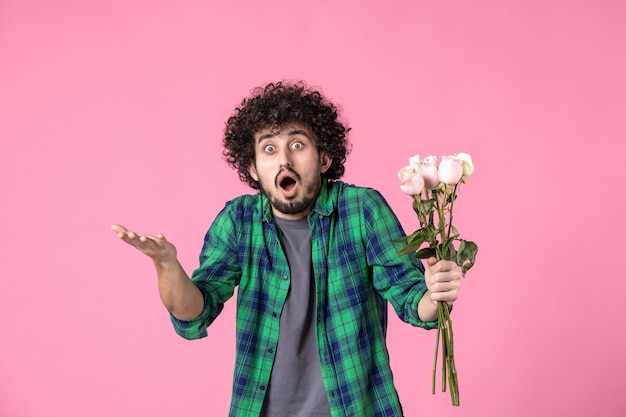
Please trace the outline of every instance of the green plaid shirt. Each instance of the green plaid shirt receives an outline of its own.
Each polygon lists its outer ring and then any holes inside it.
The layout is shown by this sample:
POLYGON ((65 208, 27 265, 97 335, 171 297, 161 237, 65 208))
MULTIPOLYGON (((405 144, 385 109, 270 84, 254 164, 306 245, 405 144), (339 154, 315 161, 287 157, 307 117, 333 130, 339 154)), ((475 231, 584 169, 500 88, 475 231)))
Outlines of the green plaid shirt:
MULTIPOLYGON (((417 304, 426 290, 421 262, 410 256, 398 257, 399 245, 391 242, 404 234, 400 223, 382 196, 377 191, 336 181, 323 183, 316 205, 308 217, 312 241, 312 263, 316 294, 317 341, 323 379, 333 417, 365 417, 402 416, 402 411, 394 384, 386 346, 387 300, 402 321, 425 328, 436 328, 436 322, 422 322, 417 315, 417 304)), ((260 194, 240 196, 228 203, 216 218, 206 235, 198 269, 191 276, 204 295, 205 305, 200 317, 190 321, 182 321, 171 316, 176 332, 184 338, 195 339, 207 336, 207 328, 219 314, 237 286, 236 359, 230 417, 258 416, 262 407, 272 368, 279 334, 280 317, 290 284, 290 271, 280 240, 280 235, 267 198, 260 194)))

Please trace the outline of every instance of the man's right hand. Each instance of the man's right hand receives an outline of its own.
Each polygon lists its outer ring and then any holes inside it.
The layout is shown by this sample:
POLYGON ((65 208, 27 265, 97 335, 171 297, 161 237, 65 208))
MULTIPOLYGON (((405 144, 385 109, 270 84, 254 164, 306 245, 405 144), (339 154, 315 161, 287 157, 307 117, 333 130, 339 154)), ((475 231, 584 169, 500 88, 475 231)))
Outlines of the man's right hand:
POLYGON ((157 266, 175 262, 177 261, 177 255, 176 248, 161 234, 154 236, 146 234, 134 232, 129 230, 123 226, 114 223, 111 228, 116 233, 117 237, 137 249, 151 258, 157 266))
POLYGON ((167 309, 175 316, 182 320, 190 320, 196 317, 203 311, 204 299, 200 290, 189 278, 178 261, 176 248, 161 234, 154 236, 130 231, 121 225, 113 224, 112 229, 120 239, 137 249, 151 258, 156 266, 159 288, 161 299, 167 309))

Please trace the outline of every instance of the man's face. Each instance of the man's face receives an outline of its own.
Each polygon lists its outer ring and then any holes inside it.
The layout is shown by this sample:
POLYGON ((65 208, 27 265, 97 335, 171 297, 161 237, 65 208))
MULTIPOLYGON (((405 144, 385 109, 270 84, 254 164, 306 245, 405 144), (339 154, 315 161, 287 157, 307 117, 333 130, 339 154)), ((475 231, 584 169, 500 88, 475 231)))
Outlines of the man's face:
POLYGON ((318 152, 314 137, 309 128, 297 123, 289 123, 274 129, 269 128, 261 130, 255 134, 255 163, 248 168, 252 177, 259 182, 261 190, 269 200, 276 216, 289 219, 298 219, 307 215, 313 208, 321 186, 321 174, 327 171, 332 161, 326 154, 318 152))

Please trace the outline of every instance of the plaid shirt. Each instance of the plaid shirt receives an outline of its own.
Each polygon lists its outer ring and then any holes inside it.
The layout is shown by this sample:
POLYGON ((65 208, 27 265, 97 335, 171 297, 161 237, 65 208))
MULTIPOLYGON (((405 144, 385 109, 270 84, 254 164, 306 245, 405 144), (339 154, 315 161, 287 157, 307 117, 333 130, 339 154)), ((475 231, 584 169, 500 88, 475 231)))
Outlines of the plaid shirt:
MULTIPOLYGON (((323 183, 316 205, 308 217, 311 232, 312 264, 316 295, 316 332, 323 379, 333 417, 365 417, 402 416, 402 411, 394 384, 386 346, 387 300, 402 321, 425 328, 436 328, 436 322, 422 322, 417 315, 417 304, 426 290, 421 262, 410 256, 398 257, 399 245, 390 241, 404 234, 399 222, 382 196, 375 190, 335 181, 323 183)), ((192 279, 204 294, 205 308, 198 318, 183 322, 171 316, 176 332, 184 338, 193 339, 207 336, 206 329, 219 314, 237 286, 236 344, 237 348, 230 417, 259 416, 270 378, 279 332, 280 317, 290 284, 290 272, 269 202, 262 193, 240 196, 228 203, 215 220, 206 235, 198 269, 192 275, 192 279)))

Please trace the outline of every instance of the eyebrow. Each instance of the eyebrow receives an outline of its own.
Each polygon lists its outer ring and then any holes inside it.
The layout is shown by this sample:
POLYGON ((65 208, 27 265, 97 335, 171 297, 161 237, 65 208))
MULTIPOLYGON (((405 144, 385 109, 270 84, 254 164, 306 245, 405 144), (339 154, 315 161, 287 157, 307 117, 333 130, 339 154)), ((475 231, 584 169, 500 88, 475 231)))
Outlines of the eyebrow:
MULTIPOLYGON (((305 130, 301 129, 292 129, 294 130, 290 130, 287 134, 289 136, 302 135, 310 139, 309 135, 305 130)), ((258 140, 258 143, 262 142, 263 140, 271 138, 276 136, 282 132, 278 131, 277 133, 268 133, 260 136, 258 140)))

